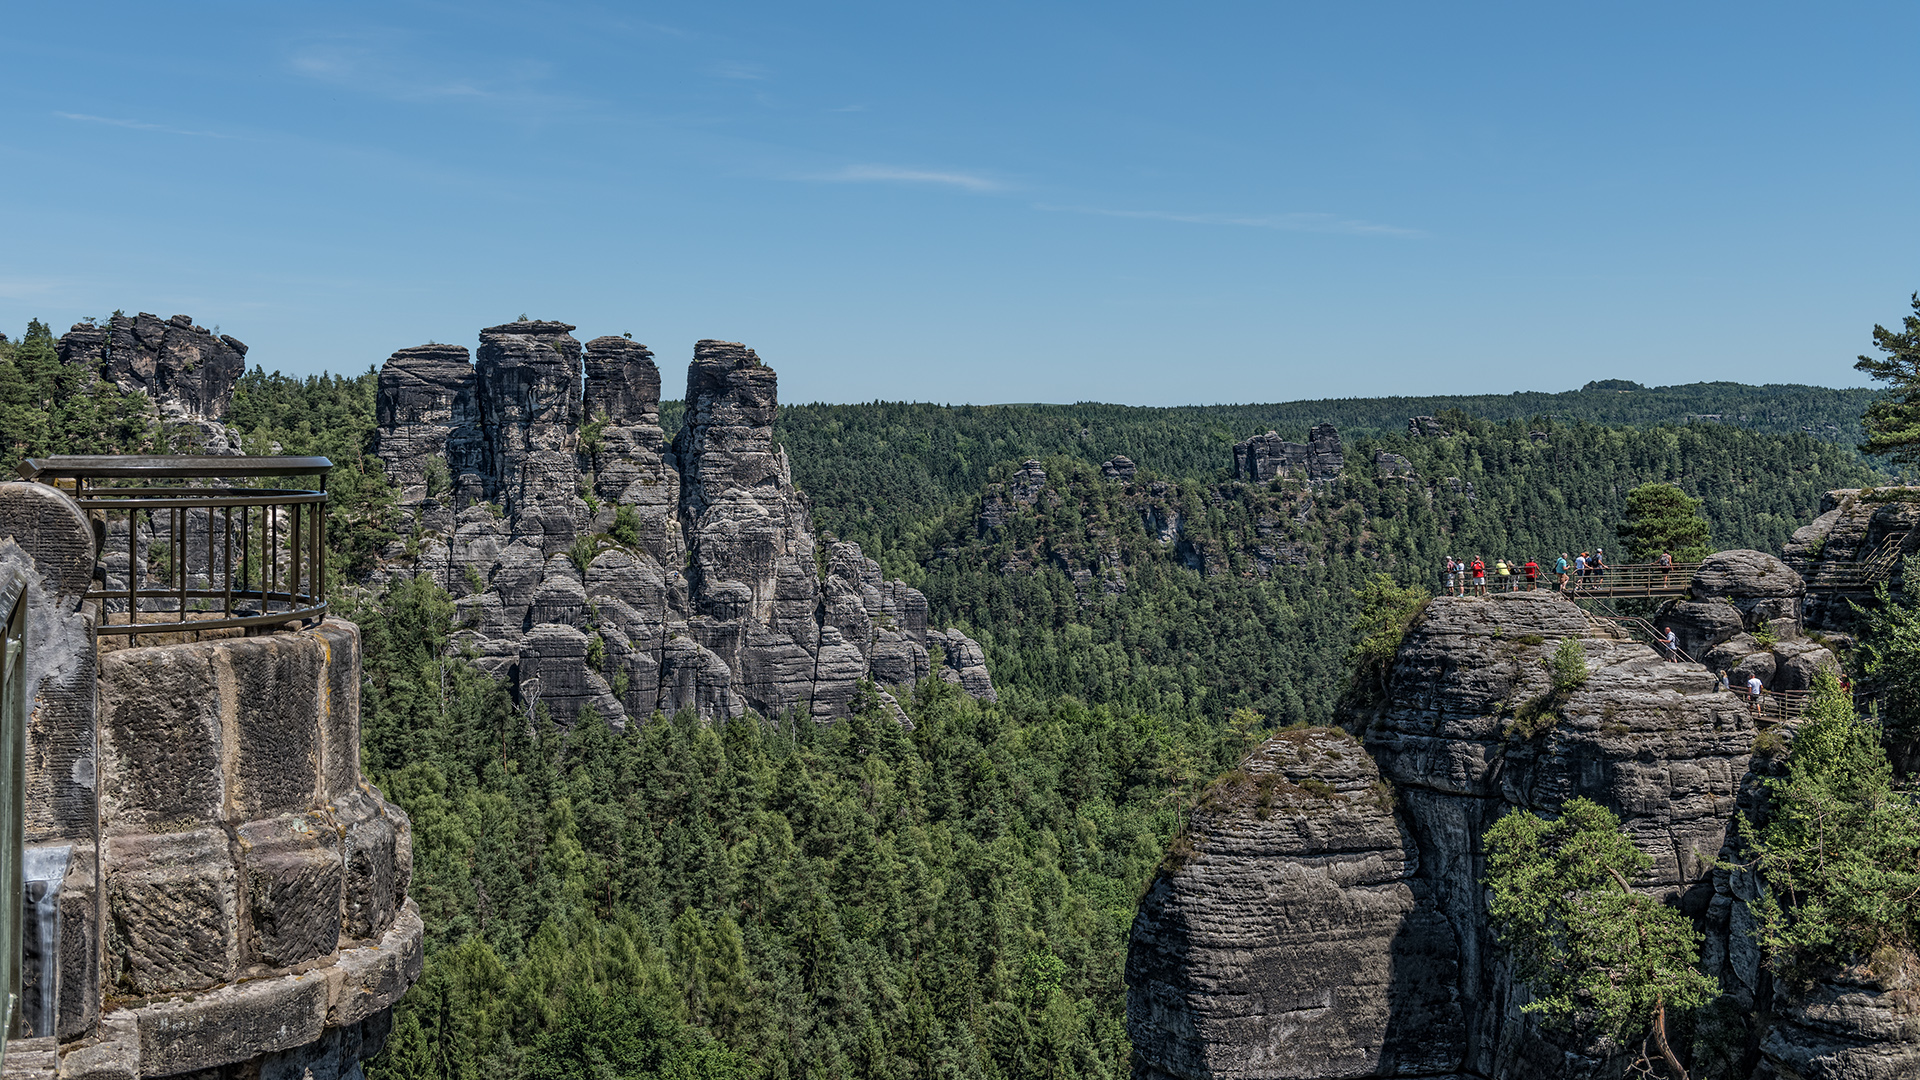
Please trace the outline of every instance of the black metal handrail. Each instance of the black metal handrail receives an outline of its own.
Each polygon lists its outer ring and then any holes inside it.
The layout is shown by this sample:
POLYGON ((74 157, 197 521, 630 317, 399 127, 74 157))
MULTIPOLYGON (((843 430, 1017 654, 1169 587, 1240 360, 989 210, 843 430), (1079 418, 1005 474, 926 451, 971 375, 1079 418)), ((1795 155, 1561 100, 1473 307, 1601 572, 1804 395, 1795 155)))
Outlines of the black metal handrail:
POLYGON ((322 457, 130 456, 54 456, 21 462, 19 475, 67 491, 93 523, 98 547, 95 583, 84 598, 97 604, 96 632, 128 636, 130 644, 141 634, 268 626, 322 618, 328 610, 325 537, 326 505, 325 477, 333 463, 322 457), (224 486, 234 478, 319 476, 317 489, 224 486), (115 584, 108 562, 125 552, 123 580, 115 584), (204 481, 174 486, 153 483, 167 480, 204 481))

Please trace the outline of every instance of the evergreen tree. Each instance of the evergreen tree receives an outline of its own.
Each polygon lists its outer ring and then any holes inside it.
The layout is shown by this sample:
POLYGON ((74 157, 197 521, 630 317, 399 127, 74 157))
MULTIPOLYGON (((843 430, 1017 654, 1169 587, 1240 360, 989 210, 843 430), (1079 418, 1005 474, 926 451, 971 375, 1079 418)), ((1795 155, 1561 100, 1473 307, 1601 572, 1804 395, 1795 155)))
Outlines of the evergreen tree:
POLYGON ((1689 496, 1675 485, 1668 483, 1648 483, 1635 488, 1627 494, 1625 517, 1617 531, 1627 550, 1629 563, 1651 563, 1669 551, 1677 562, 1696 562, 1711 552, 1709 524, 1700 512, 1701 500, 1689 496))
POLYGON ((1687 1073, 1666 1036, 1669 1013, 1687 1013, 1715 997, 1718 984, 1698 969, 1700 937, 1686 916, 1656 899, 1633 891, 1628 883, 1653 864, 1621 830, 1618 818, 1599 804, 1578 797, 1565 803, 1558 818, 1550 820, 1518 808, 1507 813, 1486 833, 1489 919, 1514 959, 1517 977, 1534 987, 1535 999, 1521 1008, 1561 1025, 1583 1022, 1623 1043, 1649 1035, 1670 1076, 1685 1078, 1687 1073))
POLYGON ((1904 317, 1900 330, 1890 330, 1876 324, 1872 331, 1875 347, 1886 354, 1883 359, 1860 355, 1854 367, 1888 386, 1886 392, 1867 407, 1863 420, 1869 438, 1859 448, 1869 454, 1887 454, 1906 465, 1920 464, 1920 291, 1911 296, 1912 313, 1904 317))
POLYGON ((1768 818, 1753 841, 1756 862, 1770 889, 1755 906, 1762 923, 1762 938, 1777 969, 1785 971, 1810 962, 1849 962, 1884 948, 1909 949, 1920 942, 1920 810, 1909 793, 1896 791, 1877 725, 1858 716, 1833 672, 1817 674, 1810 702, 1792 744, 1786 777, 1767 781, 1771 803, 1768 818))

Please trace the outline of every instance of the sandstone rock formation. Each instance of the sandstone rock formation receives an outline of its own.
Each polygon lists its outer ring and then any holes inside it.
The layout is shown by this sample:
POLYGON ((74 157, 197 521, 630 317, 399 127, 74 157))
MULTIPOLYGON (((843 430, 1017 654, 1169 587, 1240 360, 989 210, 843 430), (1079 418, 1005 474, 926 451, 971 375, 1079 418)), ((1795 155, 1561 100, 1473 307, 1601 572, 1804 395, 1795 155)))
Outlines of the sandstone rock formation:
POLYGON ((1178 854, 1142 900, 1128 959, 1130 1032, 1140 1059, 1137 1078, 1432 1076, 1457 1072, 1466 1050, 1455 931, 1437 908, 1431 882, 1422 879, 1416 842, 1396 821, 1378 771, 1356 740, 1339 729, 1312 729, 1279 735, 1256 750, 1237 773, 1214 785, 1191 818, 1191 851, 1178 854))
POLYGON ((1436 417, 1422 415, 1409 418, 1408 423, 1408 434, 1412 437, 1418 438, 1425 437, 1445 437, 1450 435, 1451 431, 1440 421, 1436 417))
MULTIPOLYGON (((1626 1061, 1618 1048, 1543 1029, 1517 1010, 1525 992, 1513 985, 1486 920, 1480 851, 1485 830, 1511 807, 1551 813, 1568 798, 1586 796, 1611 807, 1654 867, 1634 886, 1674 902, 1704 929, 1703 962, 1739 1016, 1777 1016, 1770 1026, 1722 1032, 1730 1057, 1704 1063, 1694 1075, 1896 1078, 1920 1070, 1920 1029, 1899 1018, 1896 996, 1874 986, 1828 982, 1803 995, 1775 984, 1762 964, 1749 904, 1760 896, 1753 874, 1723 868, 1740 856, 1731 825, 1737 809, 1757 810, 1752 716, 1736 693, 1721 693, 1701 666, 1666 663, 1646 646, 1600 636, 1574 604, 1546 592, 1434 599, 1398 649, 1385 698, 1350 713, 1370 760, 1338 733, 1282 733, 1211 791, 1139 908, 1129 956, 1129 1024, 1139 1078, 1616 1077, 1626 1061), (1555 698, 1543 661, 1568 638, 1579 641, 1590 671, 1585 685, 1555 698), (1392 815, 1369 798, 1376 767, 1395 795, 1392 815)), ((1759 596, 1740 574, 1764 564, 1740 555, 1706 581, 1766 617, 1780 596, 1759 596)))
POLYGON ((1802 601, 1807 591, 1804 580, 1782 561, 1760 551, 1736 550, 1717 553, 1705 559, 1690 584, 1688 598, 1665 601, 1654 615, 1653 624, 1662 630, 1671 626, 1684 653, 1714 671, 1729 671, 1731 683, 1740 688, 1755 674, 1769 691, 1804 692, 1811 687, 1814 674, 1837 663, 1831 649, 1803 636, 1802 601))
POLYGON ((1897 487, 1874 489, 1840 489, 1825 493, 1818 518, 1796 531, 1783 547, 1783 559, 1807 580, 1804 621, 1807 628, 1847 639, 1857 630, 1854 604, 1870 604, 1875 589, 1883 583, 1897 593, 1904 587, 1904 559, 1920 548, 1920 488, 1897 487))
POLYGON ((1101 469, 1102 474, 1106 479, 1117 480, 1123 483, 1130 482, 1136 474, 1137 466, 1129 457, 1122 455, 1115 455, 1102 463, 1101 469))
POLYGON ((805 498, 793 485, 785 451, 772 440, 778 376, 743 344, 704 340, 694 347, 682 427, 669 445, 660 426, 660 376, 650 349, 623 337, 598 337, 581 346, 567 323, 521 322, 483 329, 476 364, 457 346, 424 346, 395 352, 380 372, 378 449, 420 525, 417 558, 396 547, 382 576, 428 573, 456 596, 469 645, 483 667, 512 683, 523 701, 569 723, 589 706, 611 722, 684 708, 712 718, 756 712, 827 719, 845 714, 862 678, 897 687, 931 674, 930 639, 948 656, 943 671, 977 697, 993 695, 980 647, 956 631, 929 636, 925 596, 884 576, 855 544, 817 541, 805 498))
POLYGON ((125 390, 145 392, 154 402, 164 421, 187 431, 189 445, 180 446, 181 451, 216 454, 239 452, 238 440, 217 422, 224 416, 238 379, 245 373, 247 346, 231 336, 214 334, 180 314, 165 320, 142 312, 133 318, 118 314, 102 325, 78 323, 55 344, 61 361, 91 370, 125 390))
POLYGON ((1253 482, 1263 482, 1280 477, 1322 482, 1337 478, 1345 462, 1338 432, 1331 423, 1323 423, 1312 428, 1307 444, 1288 442, 1271 430, 1234 445, 1234 478, 1253 482))

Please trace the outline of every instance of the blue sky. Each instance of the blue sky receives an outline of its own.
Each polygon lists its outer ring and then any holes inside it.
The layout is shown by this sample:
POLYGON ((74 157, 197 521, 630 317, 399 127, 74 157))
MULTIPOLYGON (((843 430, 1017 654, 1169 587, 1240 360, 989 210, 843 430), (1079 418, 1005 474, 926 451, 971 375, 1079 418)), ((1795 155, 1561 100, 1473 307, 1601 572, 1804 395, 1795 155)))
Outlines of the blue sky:
POLYGON ((396 349, 434 339, 473 345, 478 328, 526 314, 578 323, 580 336, 627 332, 656 349, 671 393, 698 337, 746 341, 780 371, 785 400, 1098 401, 1173 404, 1381 394, 1571 389, 1592 378, 1859 384, 1849 362, 1920 286, 1920 90, 1907 59, 1920 24, 1919 5, 952 4, 9 4, 0 97, 0 330, 112 312, 188 313, 249 343, 251 361, 289 372, 363 371, 396 349))

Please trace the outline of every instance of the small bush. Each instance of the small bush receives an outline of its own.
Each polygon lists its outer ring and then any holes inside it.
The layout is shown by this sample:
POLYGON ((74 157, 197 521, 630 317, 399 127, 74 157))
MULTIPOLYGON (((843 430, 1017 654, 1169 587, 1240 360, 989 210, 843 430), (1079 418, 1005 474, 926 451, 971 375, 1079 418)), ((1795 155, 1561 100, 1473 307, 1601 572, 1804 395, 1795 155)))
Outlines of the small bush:
POLYGON ((1526 646, 1538 646, 1544 644, 1546 639, 1541 635, 1537 634, 1527 634, 1514 639, 1520 644, 1526 646))
POLYGON ((1578 638, 1567 637, 1562 639, 1553 657, 1547 663, 1554 690, 1563 695, 1582 685, 1589 678, 1583 646, 1578 638))
POLYGON ((567 554, 569 560, 584 577, 597 552, 597 545, 591 536, 583 536, 576 539, 570 546, 567 554))
POLYGON ((1323 799, 1333 799, 1337 794, 1336 789, 1330 784, 1316 777, 1308 777, 1299 781, 1298 786, 1312 796, 1323 799))
POLYGON ((1776 759, 1787 750, 1786 740, 1779 730, 1770 728, 1757 733, 1753 740, 1751 750, 1755 756, 1771 759, 1776 759))
POLYGON ((621 504, 616 508, 610 534, 615 541, 628 547, 638 546, 639 541, 639 525, 636 511, 630 504, 621 504))

